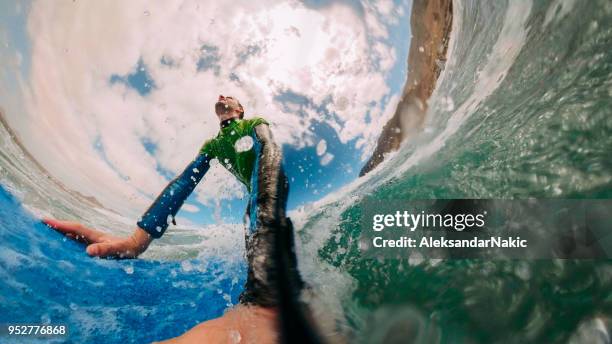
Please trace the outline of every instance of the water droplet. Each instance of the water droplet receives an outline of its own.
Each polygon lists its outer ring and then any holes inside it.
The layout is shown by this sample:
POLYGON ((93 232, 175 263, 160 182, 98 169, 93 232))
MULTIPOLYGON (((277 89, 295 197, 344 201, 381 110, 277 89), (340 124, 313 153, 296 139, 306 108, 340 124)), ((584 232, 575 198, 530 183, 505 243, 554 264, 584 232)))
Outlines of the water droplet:
POLYGON ((239 332, 235 330, 230 330, 230 332, 229 334, 231 343, 240 343, 241 339, 241 336, 239 332))
POLYGON ((326 141, 327 140, 321 139, 318 143, 316 147, 316 154, 319 156, 321 156, 325 153, 327 149, 327 145, 326 141))
POLYGON ((251 150, 254 144, 254 142, 251 136, 245 136, 236 141, 234 147, 237 153, 238 152, 245 152, 251 150))
POLYGON ((124 267, 123 266, 123 270, 124 270, 126 274, 132 274, 134 273, 134 269, 133 265, 128 265, 124 267))
POLYGON ((423 256, 419 253, 417 252, 413 252, 409 257, 408 261, 409 265, 414 266, 421 264, 424 260, 423 256))
POLYGON ((329 153, 325 153, 325 154, 321 159, 320 163, 322 166, 326 166, 327 165, 334 159, 334 155, 329 153))
POLYGON ((194 269, 192 265, 189 261, 186 260, 181 262, 181 268, 184 272, 188 272, 194 269))

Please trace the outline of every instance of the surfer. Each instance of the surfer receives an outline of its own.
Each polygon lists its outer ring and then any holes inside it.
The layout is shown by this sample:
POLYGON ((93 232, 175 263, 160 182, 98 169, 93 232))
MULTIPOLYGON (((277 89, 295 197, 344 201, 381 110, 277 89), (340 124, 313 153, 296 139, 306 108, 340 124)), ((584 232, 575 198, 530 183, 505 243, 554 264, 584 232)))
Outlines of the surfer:
POLYGON ((130 237, 125 238, 111 235, 75 222, 43 219, 46 224, 69 237, 87 244, 86 251, 92 257, 135 258, 145 251, 153 240, 162 236, 187 198, 209 169, 211 160, 215 159, 245 185, 250 195, 245 216, 246 228, 245 233, 248 274, 244 290, 239 299, 240 304, 227 312, 222 317, 201 323, 181 336, 167 341, 173 343, 231 342, 249 339, 264 343, 278 341, 277 324, 279 316, 279 299, 296 300, 303 284, 298 272, 294 250, 293 229, 291 221, 286 215, 286 206, 289 184, 281 164, 281 150, 274 141, 267 122, 262 118, 244 119, 244 109, 237 99, 220 95, 215 105, 215 112, 220 122, 220 129, 216 137, 206 141, 195 158, 178 177, 169 183, 137 223, 137 227, 130 237))

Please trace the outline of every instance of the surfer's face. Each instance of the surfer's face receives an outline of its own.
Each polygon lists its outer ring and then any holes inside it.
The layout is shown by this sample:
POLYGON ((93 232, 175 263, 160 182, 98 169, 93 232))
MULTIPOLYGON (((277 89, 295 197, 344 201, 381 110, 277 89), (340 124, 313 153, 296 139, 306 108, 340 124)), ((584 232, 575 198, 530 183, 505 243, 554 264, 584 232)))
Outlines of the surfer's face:
POLYGON ((215 105, 215 111, 220 121, 222 121, 231 118, 239 118, 243 111, 242 107, 237 100, 232 97, 226 97, 220 94, 218 100, 215 105))

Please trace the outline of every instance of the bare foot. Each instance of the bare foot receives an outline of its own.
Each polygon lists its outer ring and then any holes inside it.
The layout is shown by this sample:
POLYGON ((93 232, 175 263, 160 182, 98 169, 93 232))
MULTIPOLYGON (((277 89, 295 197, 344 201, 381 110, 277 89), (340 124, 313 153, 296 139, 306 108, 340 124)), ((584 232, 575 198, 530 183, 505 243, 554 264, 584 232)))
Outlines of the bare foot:
POLYGON ((249 306, 239 305, 227 311, 222 317, 200 323, 179 337, 174 338, 158 343, 163 344, 171 344, 230 343, 277 343, 278 339, 277 320, 278 311, 274 308, 265 308, 257 306, 249 306))

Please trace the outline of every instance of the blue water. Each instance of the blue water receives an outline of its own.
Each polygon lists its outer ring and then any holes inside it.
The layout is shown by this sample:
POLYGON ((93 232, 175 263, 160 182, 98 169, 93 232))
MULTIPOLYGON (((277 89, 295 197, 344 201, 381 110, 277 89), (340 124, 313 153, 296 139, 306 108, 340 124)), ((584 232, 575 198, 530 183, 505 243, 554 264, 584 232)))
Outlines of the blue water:
MULTIPOLYGON (((143 260, 111 260, 90 258, 84 251, 84 245, 68 240, 43 224, 23 209, 17 200, 0 186, 0 239, 2 246, 0 257, 0 323, 66 324, 70 333, 69 339, 57 338, 50 342, 77 343, 97 341, 103 338, 105 343, 141 343, 178 336, 199 322, 220 316, 229 304, 235 304, 243 287, 245 272, 244 263, 192 260, 182 262, 143 260)), ((22 339, 10 338, 10 342, 40 342, 40 339, 22 339)), ((7 343, 6 338, 0 338, 0 342, 7 343)))

